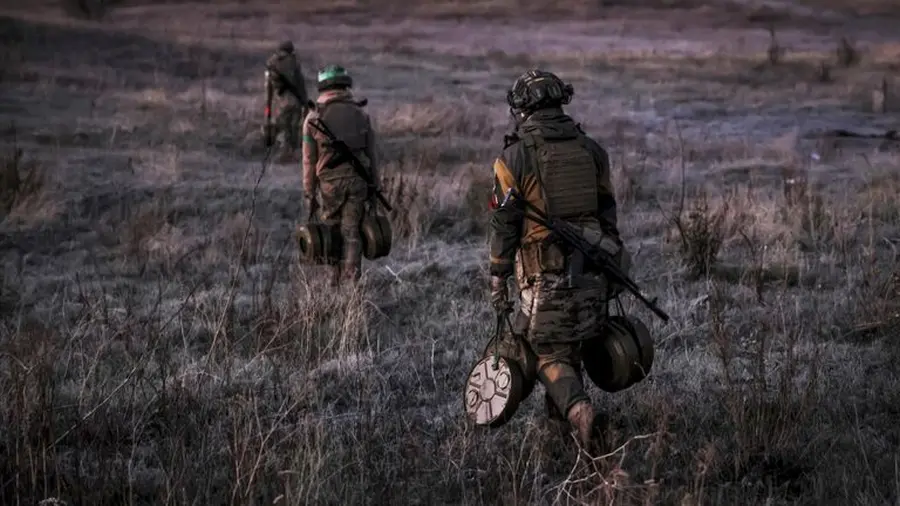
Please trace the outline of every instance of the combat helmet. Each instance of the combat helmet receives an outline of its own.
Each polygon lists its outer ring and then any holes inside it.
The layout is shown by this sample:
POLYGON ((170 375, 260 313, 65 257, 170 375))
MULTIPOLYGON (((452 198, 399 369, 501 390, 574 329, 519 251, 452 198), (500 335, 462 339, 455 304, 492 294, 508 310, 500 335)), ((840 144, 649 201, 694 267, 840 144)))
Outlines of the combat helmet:
POLYGON ((347 72, 345 68, 339 65, 328 65, 318 72, 317 79, 317 90, 322 91, 344 88, 350 88, 354 85, 351 77, 347 72))
POLYGON ((537 69, 533 69, 526 72, 519 77, 507 93, 507 102, 510 108, 510 113, 518 120, 523 120, 532 113, 540 109, 558 107, 569 104, 574 93, 573 85, 565 83, 555 74, 537 69))

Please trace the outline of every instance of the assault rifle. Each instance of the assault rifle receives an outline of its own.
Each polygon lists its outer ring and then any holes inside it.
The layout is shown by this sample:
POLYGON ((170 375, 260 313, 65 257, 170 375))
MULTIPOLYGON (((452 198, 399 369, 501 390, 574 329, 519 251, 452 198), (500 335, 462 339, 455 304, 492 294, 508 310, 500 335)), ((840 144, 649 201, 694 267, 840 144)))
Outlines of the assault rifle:
POLYGON ((500 206, 518 212, 523 216, 547 228, 551 233, 581 253, 593 264, 600 269, 611 282, 621 285, 652 311, 657 316, 665 322, 669 322, 670 316, 656 304, 657 299, 650 300, 642 292, 635 282, 628 277, 618 266, 614 258, 606 252, 588 241, 580 234, 575 226, 564 220, 551 217, 524 198, 517 190, 510 188, 507 192, 500 206), (523 204, 525 209, 516 207, 517 202, 523 204))

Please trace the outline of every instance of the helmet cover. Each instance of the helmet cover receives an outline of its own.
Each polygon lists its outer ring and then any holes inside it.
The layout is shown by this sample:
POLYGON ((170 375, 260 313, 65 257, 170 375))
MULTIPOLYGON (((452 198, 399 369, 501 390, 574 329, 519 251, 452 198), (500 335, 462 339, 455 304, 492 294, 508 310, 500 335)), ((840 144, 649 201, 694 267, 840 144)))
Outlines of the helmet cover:
POLYGON ((339 65, 328 65, 318 72, 317 79, 317 87, 319 91, 340 88, 351 88, 353 84, 351 76, 347 73, 345 68, 339 65))
POLYGON ((543 108, 557 107, 568 104, 574 94, 573 85, 565 83, 555 74, 537 69, 533 69, 521 75, 507 93, 507 102, 514 113, 530 113, 543 108))

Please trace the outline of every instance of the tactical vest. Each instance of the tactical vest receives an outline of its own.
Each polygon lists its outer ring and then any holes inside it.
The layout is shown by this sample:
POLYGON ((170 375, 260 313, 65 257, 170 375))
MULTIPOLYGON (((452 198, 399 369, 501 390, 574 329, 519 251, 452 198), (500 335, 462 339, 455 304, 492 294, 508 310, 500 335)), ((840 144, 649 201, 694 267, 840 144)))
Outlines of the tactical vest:
MULTIPOLYGON (((367 145, 369 130, 369 123, 367 115, 357 103, 349 99, 337 99, 318 106, 319 120, 323 122, 338 140, 343 141, 364 166, 368 169, 372 163, 365 153, 367 145)), ((326 162, 325 166, 319 175, 320 179, 324 181, 353 177, 357 174, 349 163, 341 163, 335 166, 331 166, 326 162)), ((332 160, 335 154, 329 150, 327 156, 332 160)), ((328 149, 327 139, 324 146, 328 149)))
POLYGON ((584 218, 593 219, 599 213, 597 167, 583 134, 570 139, 552 140, 531 134, 522 137, 526 147, 530 153, 534 164, 533 169, 544 200, 547 214, 557 218, 577 221, 584 218))
MULTIPOLYGON (((595 222, 599 211, 597 166, 582 134, 568 139, 550 140, 529 133, 522 137, 544 204, 546 213, 550 216, 575 222, 595 222)), ((558 243, 539 240, 535 242, 530 241, 522 245, 518 264, 519 274, 527 279, 539 273, 561 273, 568 270, 570 274, 581 274, 583 267, 583 259, 581 255, 558 243)), ((529 226, 539 229, 543 228, 532 222, 529 226)), ((539 232, 533 237, 543 237, 539 232)))

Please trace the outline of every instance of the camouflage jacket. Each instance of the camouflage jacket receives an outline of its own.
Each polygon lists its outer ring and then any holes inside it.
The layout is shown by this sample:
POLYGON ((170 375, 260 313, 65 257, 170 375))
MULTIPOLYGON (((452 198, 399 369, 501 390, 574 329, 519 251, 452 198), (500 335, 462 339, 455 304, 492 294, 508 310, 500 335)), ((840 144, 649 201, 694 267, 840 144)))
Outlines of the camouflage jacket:
MULTIPOLYGON (((490 275, 506 277, 513 273, 516 254, 522 246, 542 241, 550 232, 544 227, 524 218, 513 210, 497 208, 509 188, 514 188, 539 209, 546 211, 544 190, 541 186, 534 152, 521 140, 525 136, 530 135, 551 141, 560 138, 580 137, 594 162, 596 179, 584 182, 584 186, 595 191, 597 212, 593 217, 604 231, 618 238, 616 203, 610 179, 610 165, 608 153, 594 140, 586 136, 577 124, 559 108, 536 112, 520 125, 515 133, 507 137, 506 145, 493 165, 494 180, 491 201, 490 240, 490 275)), ((566 198, 562 195, 556 198, 566 198)))
POLYGON ((276 76, 272 76, 274 89, 278 97, 286 104, 305 106, 308 100, 308 95, 304 77, 302 73, 301 67, 296 58, 295 54, 282 51, 278 51, 268 59, 266 64, 268 68, 272 68, 282 76, 289 80, 301 95, 300 97, 296 97, 288 89, 281 79, 276 76))
POLYGON ((359 177, 350 164, 345 162, 333 167, 328 167, 336 154, 326 136, 314 126, 313 122, 324 121, 333 135, 348 145, 364 167, 368 168, 372 181, 379 182, 375 150, 375 133, 370 117, 357 103, 349 90, 334 90, 321 93, 316 102, 316 108, 308 113, 303 125, 303 184, 306 198, 314 197, 321 181, 359 177))

